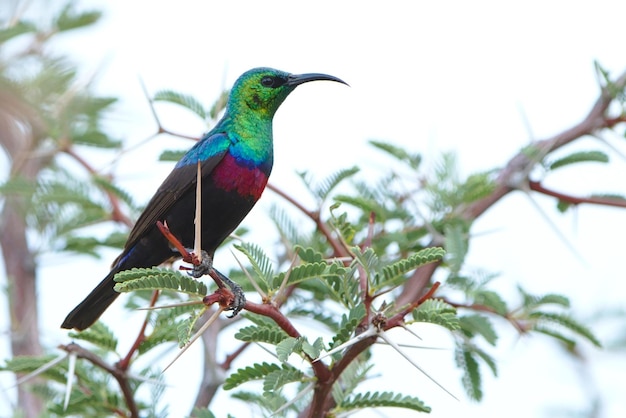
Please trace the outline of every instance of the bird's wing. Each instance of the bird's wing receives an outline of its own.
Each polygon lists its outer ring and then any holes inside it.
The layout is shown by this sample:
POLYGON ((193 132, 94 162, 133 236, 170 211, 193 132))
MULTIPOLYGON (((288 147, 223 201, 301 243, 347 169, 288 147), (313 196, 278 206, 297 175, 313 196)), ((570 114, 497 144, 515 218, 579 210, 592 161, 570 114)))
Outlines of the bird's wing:
POLYGON ((197 179, 197 162, 201 161, 201 172, 202 178, 207 178, 225 155, 230 145, 230 141, 227 135, 223 133, 217 133, 202 139, 187 152, 164 181, 151 199, 138 219, 130 233, 125 246, 125 251, 132 247, 142 237, 145 232, 155 225, 157 221, 162 220, 176 200, 190 189, 196 185, 197 179))

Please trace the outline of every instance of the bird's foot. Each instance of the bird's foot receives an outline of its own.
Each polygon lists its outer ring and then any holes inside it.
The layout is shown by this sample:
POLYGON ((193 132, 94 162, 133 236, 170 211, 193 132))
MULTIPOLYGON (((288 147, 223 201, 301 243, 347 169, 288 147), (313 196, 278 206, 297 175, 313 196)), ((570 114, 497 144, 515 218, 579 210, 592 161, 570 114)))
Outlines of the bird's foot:
POLYGON ((210 275, 215 281, 219 288, 224 288, 224 285, 228 286, 233 295, 233 299, 230 304, 227 310, 232 311, 231 315, 227 316, 230 318, 234 317, 242 310, 246 303, 246 299, 242 287, 217 270, 211 267, 210 275))
POLYGON ((191 251, 189 251, 190 256, 189 260, 183 258, 183 261, 187 262, 193 265, 193 266, 188 273, 191 276, 197 279, 205 275, 210 274, 212 267, 213 262, 212 258, 206 251, 202 250, 201 257, 199 257, 191 251))

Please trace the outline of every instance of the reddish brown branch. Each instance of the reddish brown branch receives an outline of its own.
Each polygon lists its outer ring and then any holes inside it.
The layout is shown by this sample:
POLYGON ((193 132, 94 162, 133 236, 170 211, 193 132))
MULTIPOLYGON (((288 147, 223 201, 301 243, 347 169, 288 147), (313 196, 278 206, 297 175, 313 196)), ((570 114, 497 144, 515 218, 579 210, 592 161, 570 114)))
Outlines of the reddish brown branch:
POLYGON ((529 189, 550 196, 554 197, 561 201, 571 204, 576 205, 585 203, 590 204, 619 207, 626 208, 626 200, 604 197, 578 197, 569 195, 549 189, 544 186, 539 182, 535 181, 529 181, 529 189))
POLYGON ((219 366, 224 370, 229 370, 231 366, 233 361, 239 357, 245 350, 250 344, 249 342, 245 342, 231 354, 227 355, 223 362, 219 366))
POLYGON ((161 233, 177 250, 180 253, 183 260, 191 260, 191 255, 185 248, 182 244, 171 232, 167 224, 157 220, 156 225, 161 233))
MULTIPOLYGON (((122 212, 120 202, 117 196, 112 191, 102 188, 107 197, 111 205, 112 210, 111 213, 111 218, 113 221, 122 223, 129 227, 133 227, 133 222, 122 212)), ((76 153, 69 143, 68 145, 62 148, 61 151, 72 157, 77 162, 92 176, 95 177, 101 176, 97 172, 83 157, 76 153)))
POLYGON ((404 317, 426 301, 426 300, 431 299, 436 291, 440 287, 440 282, 434 282, 430 289, 422 296, 417 300, 407 306, 399 312, 392 317, 387 320, 385 325, 383 329, 386 330, 393 328, 399 325, 404 322, 404 317))
MULTIPOLYGON (((149 310, 140 330, 133 344, 124 358, 118 362, 117 367, 122 370, 126 371, 129 368, 132 357, 139 348, 140 344, 146 339, 145 332, 148 324, 148 320, 151 313, 149 310)), ((160 293, 158 290, 154 290, 151 298, 149 306, 151 307, 155 306, 155 305, 160 293)))
MULTIPOLYGON (((258 304, 248 301, 247 300, 244 309, 257 314, 271 318, 277 325, 291 337, 300 339, 301 335, 288 318, 284 316, 280 310, 271 304, 258 304)), ((317 377, 318 381, 327 382, 331 375, 329 370, 322 362, 318 361, 313 362, 313 359, 309 358, 316 377, 317 377)))
POLYGON ((337 240, 334 236, 326 223, 322 221, 319 212, 310 211, 294 198, 272 184, 268 183, 267 188, 271 190, 286 200, 308 217, 314 222, 317 228, 326 238, 328 242, 332 247, 334 252, 334 257, 349 257, 350 253, 340 240, 337 240))
MULTIPOLYGON (((611 128, 617 124, 626 121, 626 116, 610 117, 606 114, 614 98, 607 89, 603 88, 600 95, 585 118, 579 123, 550 138, 532 142, 529 147, 537 150, 543 156, 584 136, 591 135, 602 129, 611 128)), ((460 217, 471 223, 507 195, 528 180, 528 175, 531 170, 538 162, 537 158, 522 150, 510 160, 497 176, 494 191, 487 196, 468 205, 460 211, 460 217)), ((420 295, 436 270, 440 263, 433 263, 418 268, 407 282, 397 302, 400 305, 410 302, 420 295)), ((626 84, 626 72, 613 83, 613 88, 622 89, 626 84)), ((623 207, 619 202, 607 199, 601 203, 584 201, 578 203, 595 203, 623 207)))
POLYGON ((116 366, 111 366, 98 356, 75 343, 72 343, 67 345, 60 345, 59 348, 69 353, 73 353, 79 358, 85 359, 113 376, 118 383, 122 392, 126 404, 129 410, 131 418, 139 418, 139 412, 134 397, 134 393, 129 383, 129 379, 125 371, 116 366))

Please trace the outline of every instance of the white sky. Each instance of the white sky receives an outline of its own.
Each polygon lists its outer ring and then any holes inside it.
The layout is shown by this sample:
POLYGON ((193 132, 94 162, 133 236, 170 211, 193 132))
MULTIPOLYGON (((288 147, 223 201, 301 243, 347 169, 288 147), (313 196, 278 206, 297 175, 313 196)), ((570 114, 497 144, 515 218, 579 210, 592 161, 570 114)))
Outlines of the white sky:
MULTIPOLYGON (((297 88, 275 117, 275 165, 270 182, 294 193, 302 191, 294 170, 309 170, 319 177, 358 163, 367 176, 384 171, 389 162, 364 144, 367 139, 384 139, 423 153, 428 163, 445 151, 456 151, 463 174, 500 166, 532 138, 541 139, 562 131, 582 119, 599 94, 592 62, 596 59, 615 76, 626 69, 623 20, 626 4, 618 1, 575 2, 567 1, 540 2, 456 1, 432 2, 318 1, 314 3, 233 1, 203 2, 189 0, 116 2, 94 1, 80 3, 108 11, 97 28, 60 39, 58 49, 71 51, 83 64, 86 75, 98 71, 97 91, 124 98, 111 120, 111 129, 129 144, 139 143, 156 129, 137 80, 139 75, 152 93, 165 87, 192 94, 210 104, 224 85, 229 87, 239 74, 252 67, 269 66, 296 73, 317 71, 335 75, 350 83, 351 88, 321 81, 297 88)), ((557 215, 552 199, 533 197, 582 257, 570 252, 526 196, 519 193, 506 198, 475 224, 473 232, 483 234, 473 241, 467 267, 502 273, 494 288, 513 295, 516 282, 535 293, 562 292, 571 297, 575 310, 582 318, 602 308, 626 308, 623 296, 623 238, 626 234, 625 211, 585 206, 565 215, 557 215)), ((550 416, 555 407, 585 407, 590 393, 573 363, 543 337, 519 339, 510 327, 501 326, 499 347, 490 351, 499 361, 500 377, 494 380, 485 369, 484 402, 475 404, 465 398, 449 351, 416 352, 417 361, 435 378, 462 399, 457 403, 404 362, 382 363, 368 390, 396 389, 417 396, 433 408, 433 417, 550 416)), ((113 253, 97 261, 45 255, 41 261, 42 328, 45 343, 52 346, 69 341, 58 327, 65 315, 106 274, 113 253), (71 295, 60 295, 59 287, 76 288, 71 295)), ((172 167, 154 160, 163 149, 189 147, 189 142, 164 137, 125 155, 118 164, 124 186, 144 203, 172 167)), ((590 164, 552 174, 545 181, 550 187, 577 195, 599 192, 626 193, 624 185, 625 159, 613 153, 610 167, 590 164)), ((583 344, 583 352, 590 360, 589 385, 596 384, 602 397, 602 417, 626 416, 620 381, 626 371, 625 356, 603 354, 583 344)), ((199 350, 192 350, 165 375, 171 385, 164 400, 174 417, 187 413, 193 399, 199 350)), ((200 135, 205 126, 179 112, 161 106, 162 121, 169 129, 192 135, 200 135)), ((275 197, 268 191, 245 224, 253 230, 250 240, 268 240, 257 231, 275 197)), ((127 326, 131 332, 121 347, 128 347, 142 315, 122 319, 119 300, 103 319, 112 326, 127 326)), ((213 409, 220 418, 230 412, 247 417, 250 409, 223 396, 213 409)), ((427 325, 421 332, 433 338, 424 345, 450 346, 445 334, 427 325)), ((93 164, 107 170, 111 155, 87 154, 93 164)), ((569 149, 608 149, 597 140, 588 139, 569 149)), ((414 416, 408 412, 383 410, 358 416, 414 416)), ((607 134, 606 140, 626 153, 623 136, 607 134)), ((615 329, 598 329, 601 338, 610 338, 615 329)), ((235 346, 232 337, 224 337, 224 347, 235 346)), ((227 251, 220 253, 224 263, 232 262, 227 251)), ((380 349, 378 359, 395 356, 380 349)))

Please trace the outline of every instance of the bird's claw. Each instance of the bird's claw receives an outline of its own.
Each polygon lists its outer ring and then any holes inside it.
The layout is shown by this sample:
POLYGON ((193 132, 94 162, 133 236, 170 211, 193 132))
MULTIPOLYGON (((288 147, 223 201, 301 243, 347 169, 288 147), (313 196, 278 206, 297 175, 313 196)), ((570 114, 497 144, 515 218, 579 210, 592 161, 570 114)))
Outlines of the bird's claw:
POLYGON ((233 318, 242 310, 246 303, 246 298, 244 293, 242 287, 217 270, 212 267, 212 270, 218 277, 221 281, 229 287, 234 297, 228 309, 233 312, 227 317, 233 318))
POLYGON ((202 250, 202 256, 200 260, 196 255, 192 253, 192 260, 190 261, 193 266, 188 273, 191 276, 197 279, 205 275, 210 274, 212 267, 213 262, 212 258, 206 251, 202 250))

